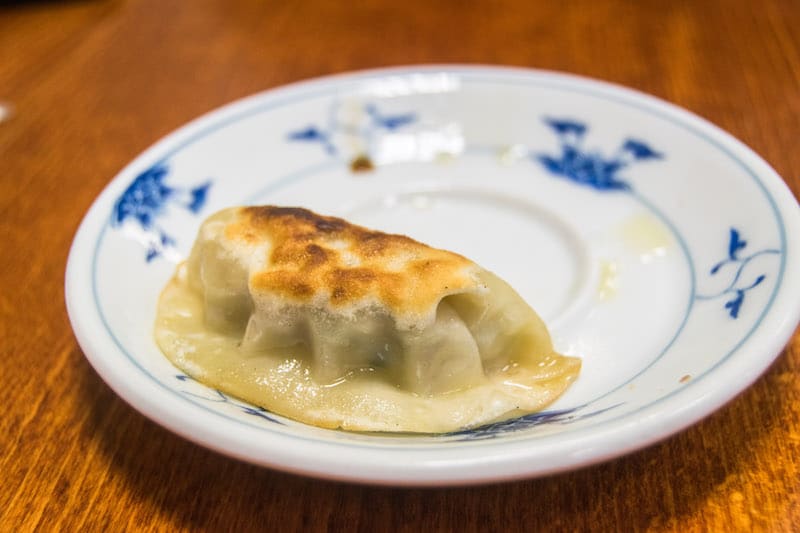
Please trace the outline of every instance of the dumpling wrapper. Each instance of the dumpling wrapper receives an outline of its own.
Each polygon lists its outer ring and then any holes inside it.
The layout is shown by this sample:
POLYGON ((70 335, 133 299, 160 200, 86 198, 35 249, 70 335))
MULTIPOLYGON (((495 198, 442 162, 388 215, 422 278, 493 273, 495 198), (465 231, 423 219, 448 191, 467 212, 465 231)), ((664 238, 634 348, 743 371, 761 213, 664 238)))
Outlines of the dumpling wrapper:
POLYGON ((404 236, 381 233, 299 208, 265 206, 226 209, 204 221, 188 260, 180 266, 160 298, 155 329, 156 342, 175 365, 202 383, 286 417, 321 427, 363 431, 440 433, 458 430, 537 411, 554 401, 578 375, 581 360, 555 353, 546 327, 529 305, 503 280, 456 253, 432 248, 404 236))

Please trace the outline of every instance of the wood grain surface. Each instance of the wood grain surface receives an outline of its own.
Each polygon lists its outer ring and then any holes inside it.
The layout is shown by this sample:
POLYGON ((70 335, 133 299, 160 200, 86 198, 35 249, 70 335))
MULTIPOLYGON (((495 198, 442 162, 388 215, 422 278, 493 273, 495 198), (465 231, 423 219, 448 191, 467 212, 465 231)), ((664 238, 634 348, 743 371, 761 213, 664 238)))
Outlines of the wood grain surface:
POLYGON ((195 116, 236 98, 299 79, 366 67, 435 62, 497 63, 567 71, 632 86, 688 108, 725 128, 766 157, 798 196, 800 182, 800 4, 797 0, 641 1, 373 1, 352 3, 201 0, 54 1, 0 3, 0 100, 14 107, 12 116, 0 123, 0 378, 0 531, 300 531, 304 530, 413 531, 800 531, 800 340, 797 335, 769 371, 737 399, 701 423, 661 444, 604 464, 544 479, 458 489, 398 489, 357 486, 297 477, 244 464, 195 446, 148 421, 115 396, 88 365, 70 329, 63 301, 64 268, 71 239, 93 199, 123 165, 156 140, 195 116))

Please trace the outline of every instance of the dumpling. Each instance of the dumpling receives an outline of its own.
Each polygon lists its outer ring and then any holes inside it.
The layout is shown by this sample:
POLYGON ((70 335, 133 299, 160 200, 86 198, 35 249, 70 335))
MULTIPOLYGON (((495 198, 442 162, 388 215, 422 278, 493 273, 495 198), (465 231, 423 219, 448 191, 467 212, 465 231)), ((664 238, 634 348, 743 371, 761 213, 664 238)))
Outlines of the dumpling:
POLYGON ((188 260, 181 265, 160 298, 155 329, 156 342, 175 365, 200 382, 284 416, 321 427, 363 431, 440 433, 471 427, 540 410, 560 396, 579 373, 580 359, 555 354, 546 326, 526 302, 505 282, 459 254, 430 247, 404 236, 381 233, 300 208, 265 206, 225 209, 203 222, 188 260))

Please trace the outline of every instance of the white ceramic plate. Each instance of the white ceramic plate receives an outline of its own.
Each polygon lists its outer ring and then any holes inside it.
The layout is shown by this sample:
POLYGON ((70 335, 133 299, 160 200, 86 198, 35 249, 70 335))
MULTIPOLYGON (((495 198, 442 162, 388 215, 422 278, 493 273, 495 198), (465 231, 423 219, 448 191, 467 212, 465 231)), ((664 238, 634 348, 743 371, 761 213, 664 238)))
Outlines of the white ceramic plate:
POLYGON ((91 207, 74 240, 66 276, 67 305, 76 336, 95 369, 122 398, 150 418, 194 442, 246 461, 307 475, 384 484, 440 485, 472 483, 544 475, 612 458, 662 439, 703 418, 739 393, 769 365, 790 337, 800 317, 799 209, 789 189, 765 162, 734 138, 694 115, 649 96, 615 86, 566 75, 505 68, 443 66, 391 69, 336 76, 285 87, 238 101, 188 124, 143 153, 114 179, 91 207), (584 358, 579 380, 546 412, 478 429, 440 436, 367 435, 320 429, 282 418, 192 381, 163 358, 152 337, 156 297, 192 243, 201 219, 218 209, 243 203, 302 206, 380 229, 407 234, 425 242, 462 253, 507 279, 550 324, 557 350, 584 358))

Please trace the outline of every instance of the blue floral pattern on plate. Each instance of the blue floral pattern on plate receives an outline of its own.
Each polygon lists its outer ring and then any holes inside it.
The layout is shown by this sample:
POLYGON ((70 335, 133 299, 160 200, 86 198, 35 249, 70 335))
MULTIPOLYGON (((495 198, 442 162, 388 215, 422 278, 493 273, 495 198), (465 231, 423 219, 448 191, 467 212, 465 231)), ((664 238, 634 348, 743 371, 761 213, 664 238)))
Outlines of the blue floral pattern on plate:
POLYGON ((754 281, 743 285, 741 278, 744 269, 752 260, 762 255, 779 254, 780 250, 772 249, 763 249, 742 257, 740 253, 747 247, 747 241, 743 240, 739 231, 735 228, 730 228, 728 250, 728 256, 713 266, 710 271, 710 275, 714 276, 718 274, 724 266, 731 264, 736 265, 734 274, 729 284, 722 290, 714 294, 700 295, 697 299, 710 300, 725 297, 731 297, 723 304, 732 319, 737 319, 745 298, 745 294, 758 286, 766 279, 767 275, 762 273, 756 277, 754 281))
POLYGON ((198 213, 206 202, 208 191, 211 185, 210 181, 195 187, 187 188, 172 186, 165 183, 165 179, 169 173, 169 168, 166 163, 159 163, 140 173, 115 203, 111 221, 112 227, 120 227, 127 222, 134 222, 150 237, 145 257, 148 263, 162 254, 164 249, 175 244, 175 240, 157 223, 157 219, 163 215, 168 205, 172 204, 183 208, 194 214, 198 213))
POLYGON ((587 124, 575 120, 546 118, 544 122, 555 132, 559 139, 562 153, 556 155, 548 154, 535 154, 533 158, 552 174, 564 177, 578 184, 589 186, 599 190, 631 190, 631 185, 619 176, 620 171, 638 161, 664 158, 662 154, 654 150, 645 142, 635 139, 627 139, 620 146, 616 153, 609 157, 583 148, 584 137, 588 129, 587 124))
POLYGON ((488 424, 479 427, 448 433, 443 437, 455 436, 460 438, 456 440, 469 441, 492 439, 506 433, 515 432, 546 424, 567 424, 586 419, 599 415, 615 408, 622 404, 618 404, 590 412, 580 413, 588 405, 582 405, 574 408, 536 412, 519 417, 488 424))
POLYGON ((323 126, 316 124, 312 124, 288 133, 287 140, 291 141, 313 143, 319 144, 329 156, 334 157, 341 155, 344 150, 340 143, 336 140, 338 135, 342 134, 351 141, 357 140, 363 153, 357 153, 352 155, 354 161, 362 159, 368 163, 371 169, 372 146, 375 135, 380 131, 393 132, 416 121, 418 116, 412 112, 388 114, 380 111, 375 104, 367 103, 359 106, 359 110, 366 120, 355 120, 344 122, 337 115, 339 107, 338 102, 333 102, 329 109, 327 123, 323 126))

